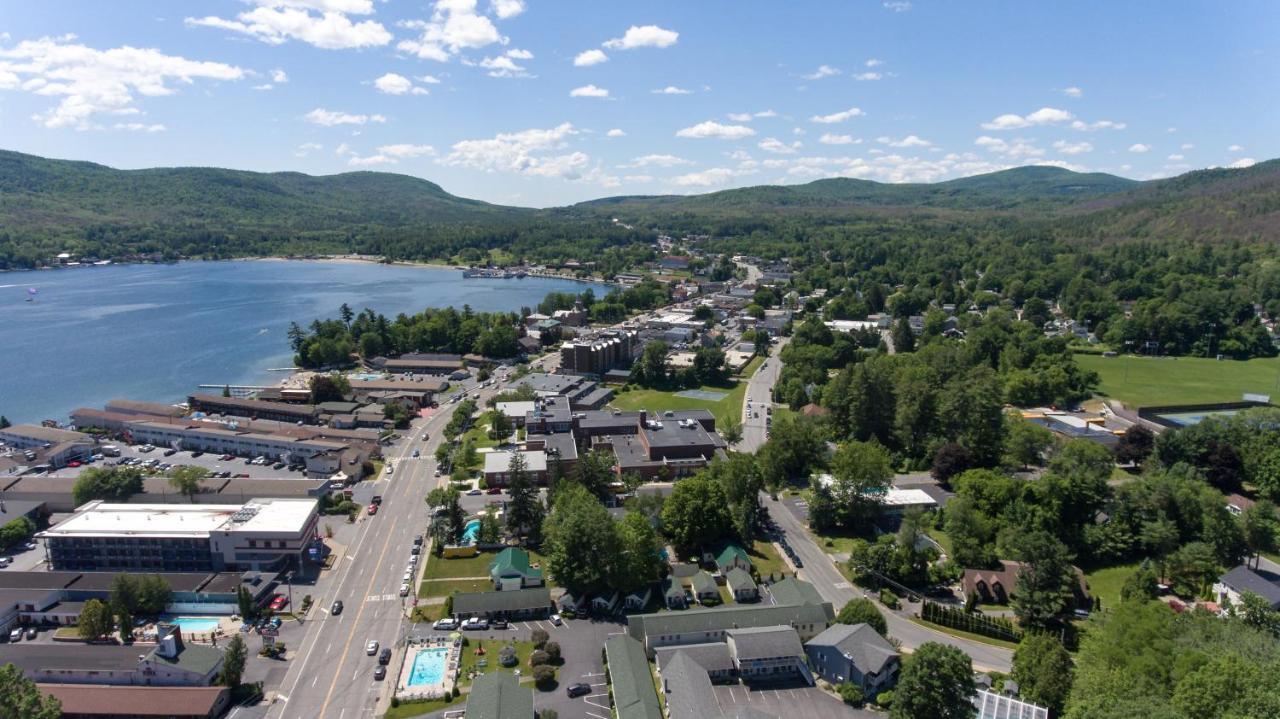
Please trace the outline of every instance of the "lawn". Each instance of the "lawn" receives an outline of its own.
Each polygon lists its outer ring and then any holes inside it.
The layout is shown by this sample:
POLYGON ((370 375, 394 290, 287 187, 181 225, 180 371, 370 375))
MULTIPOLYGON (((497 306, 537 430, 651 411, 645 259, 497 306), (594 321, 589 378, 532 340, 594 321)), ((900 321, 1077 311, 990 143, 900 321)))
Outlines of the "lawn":
POLYGON ((458 558, 447 558, 436 556, 433 552, 428 559, 423 575, 423 579, 433 579, 488 576, 490 564, 497 554, 492 552, 481 552, 476 557, 458 558))
POLYGON ((755 567, 760 577, 765 578, 776 574, 780 576, 792 574, 771 542, 760 540, 755 540, 749 553, 751 561, 755 567))
POLYGON ((1138 562, 1096 569, 1085 573, 1086 579, 1091 593, 1101 599, 1103 609, 1116 606, 1120 603, 1120 594, 1123 584, 1140 566, 1138 562))
POLYGON ((460 707, 465 706, 466 700, 465 696, 457 699, 449 700, 440 699, 436 700, 400 702, 398 706, 388 708, 383 719, 405 719, 432 713, 454 706, 460 707))
POLYGON ((908 620, 921 626, 932 629, 954 636, 998 647, 1009 649, 1017 649, 1018 644, 998 639, 964 631, 926 621, 913 616, 906 616, 908 620))
POLYGON ((747 383, 743 378, 733 388, 710 386, 698 388, 710 392, 727 392, 726 397, 713 401, 677 396, 675 393, 683 390, 667 391, 648 389, 635 389, 617 394, 610 403, 611 408, 626 411, 637 411, 642 409, 658 413, 671 410, 707 409, 714 414, 718 426, 723 425, 732 416, 740 421, 747 383))
POLYGON ((1160 405, 1239 401, 1244 393, 1271 395, 1280 394, 1280 358, 1261 358, 1243 361, 1196 358, 1158 358, 1134 356, 1107 357, 1091 354, 1076 354, 1075 359, 1082 368, 1096 371, 1100 378, 1099 392, 1122 401, 1131 407, 1160 405))
POLYGON ((471 672, 485 673, 495 671, 511 673, 518 668, 522 673, 521 681, 532 680, 529 658, 534 650, 532 642, 503 640, 469 640, 462 650, 463 654, 459 672, 460 684, 465 680, 469 685, 471 672), (515 643, 518 662, 514 667, 503 667, 498 660, 499 650, 508 643, 515 643), (483 647, 485 654, 478 657, 476 650, 483 647), (486 666, 477 666, 480 660, 486 661, 486 666))
POLYGON ((421 604, 413 608, 411 615, 411 621, 418 623, 433 623, 437 620, 443 618, 445 605, 441 604, 421 604))
POLYGON ((418 597, 446 597, 456 592, 480 592, 492 590, 493 586, 491 580, 487 579, 438 579, 421 581, 418 593, 418 597))
POLYGON ((740 377, 749 378, 758 370, 765 360, 765 357, 761 356, 756 356, 749 361, 737 375, 740 377))

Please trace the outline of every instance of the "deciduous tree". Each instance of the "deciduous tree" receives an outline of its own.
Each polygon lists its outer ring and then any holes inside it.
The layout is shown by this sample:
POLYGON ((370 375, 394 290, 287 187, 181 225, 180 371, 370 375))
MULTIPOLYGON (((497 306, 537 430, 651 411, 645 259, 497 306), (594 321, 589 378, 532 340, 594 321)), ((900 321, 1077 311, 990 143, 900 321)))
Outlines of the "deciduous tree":
POLYGON ((891 719, 968 719, 977 713, 970 699, 975 693, 971 659, 958 648, 927 641, 918 647, 912 655, 905 660, 895 692, 890 713, 891 719))

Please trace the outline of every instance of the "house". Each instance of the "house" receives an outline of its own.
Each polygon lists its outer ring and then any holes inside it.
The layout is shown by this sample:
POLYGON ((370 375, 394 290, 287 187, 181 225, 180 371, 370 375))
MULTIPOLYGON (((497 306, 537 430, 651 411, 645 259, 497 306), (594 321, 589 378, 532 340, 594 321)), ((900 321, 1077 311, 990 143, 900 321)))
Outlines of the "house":
POLYGON ((593 610, 602 614, 613 614, 619 611, 621 603, 621 596, 619 592, 615 591, 611 591, 594 596, 591 600, 590 605, 593 610))
POLYGON ((604 645, 608 679, 610 683, 616 719, 663 719, 663 714, 649 669, 648 658, 641 642, 623 634, 609 636, 604 645))
POLYGON ((720 572, 725 575, 731 568, 738 568, 748 572, 753 568, 748 553, 739 545, 735 543, 730 543, 725 545, 715 557, 715 562, 720 572))
POLYGON ((710 676, 690 655, 683 651, 677 651, 673 657, 661 667, 661 690, 665 698, 669 719, 716 719, 724 716, 718 702, 710 676))
POLYGON ((726 641, 730 650, 737 675, 745 681, 768 681, 788 679, 799 677, 812 684, 812 676, 806 665, 805 652, 796 630, 788 626, 767 626, 736 629, 726 631, 726 641))
POLYGON ((545 587, 484 592, 460 593, 453 594, 453 616, 463 618, 475 616, 489 618, 540 618, 549 615, 552 605, 549 590, 545 587))
MULTIPOLYGON (((1022 565, 1019 561, 999 560, 1000 568, 991 570, 969 569, 964 570, 962 584, 965 596, 976 595, 980 602, 987 604, 1007 604, 1016 593, 1017 577, 1022 565)), ((1075 607, 1088 607, 1091 603, 1088 587, 1082 571, 1076 567, 1072 567, 1078 580, 1073 588, 1075 607)))
POLYGON ((711 600, 715 603, 719 603, 721 598, 719 592, 718 587, 714 579, 711 575, 704 571, 700 571, 692 576, 691 583, 694 595, 697 601, 704 604, 711 600))
POLYGON ((741 602, 757 601, 759 597, 759 591, 757 585, 748 572, 737 567, 732 567, 726 575, 726 581, 731 593, 736 601, 741 602))
POLYGON ((1260 560, 1258 569, 1253 569, 1244 564, 1238 566, 1223 575, 1213 586, 1213 593, 1219 604, 1240 605, 1243 593, 1250 592, 1262 598, 1273 610, 1280 609, 1280 574, 1279 567, 1266 560, 1260 560))
POLYGON ((736 674, 731 650, 726 642, 714 642, 702 644, 696 644, 662 648, 655 652, 655 660, 660 673, 664 672, 677 654, 683 654, 691 659, 705 671, 713 682, 726 682, 732 680, 736 674))
POLYGON ((520 548, 510 547, 501 551, 491 563, 489 572, 495 591, 516 590, 544 586, 544 581, 541 569, 531 565, 528 553, 520 548))
POLYGON ((653 585, 646 585, 642 587, 626 594, 624 598, 624 605, 627 610, 638 611, 642 611, 648 607, 653 600, 653 585))
POLYGON ((149 651, 141 651, 139 646, 115 645, 101 645, 25 644, 0 646, 0 665, 12 663, 29 679, 38 683, 63 684, 102 684, 172 686, 210 686, 222 667, 223 651, 209 646, 183 644, 177 625, 160 625, 158 643, 149 651))
POLYGON ((535 716, 533 706, 533 691, 531 687, 521 687, 518 677, 509 673, 492 671, 476 677, 467 698, 465 715, 469 719, 531 719, 535 716))
POLYGON ((669 609, 686 609, 690 600, 683 584, 672 577, 668 577, 663 580, 662 585, 665 606, 669 609))
POLYGON ((833 685, 851 682, 860 686, 865 696, 872 696, 895 686, 900 668, 900 653, 870 625, 861 623, 852 625, 836 623, 805 643, 805 651, 816 674, 833 685))
POLYGON ((557 600, 557 605, 562 612, 576 613, 585 609, 588 602, 587 596, 579 592, 568 590, 557 600))

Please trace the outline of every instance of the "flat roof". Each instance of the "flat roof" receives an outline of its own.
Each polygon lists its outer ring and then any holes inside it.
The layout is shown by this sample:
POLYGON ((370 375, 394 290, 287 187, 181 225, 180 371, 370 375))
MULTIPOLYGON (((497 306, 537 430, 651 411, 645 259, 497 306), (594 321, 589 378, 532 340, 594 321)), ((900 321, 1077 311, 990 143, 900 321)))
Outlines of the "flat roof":
POLYGON ((225 687, 175 687, 96 685, 42 683, 37 685, 41 693, 58 698, 65 715, 83 715, 132 717, 149 716, 163 717, 180 716, 202 716, 210 714, 229 690, 225 687))
POLYGON ((97 501, 82 506, 69 518, 37 534, 41 538, 60 537, 72 538, 128 535, 146 537, 206 537, 216 531, 256 531, 261 532, 302 531, 316 507, 316 500, 285 498, 261 498, 242 504, 108 504, 97 501))
MULTIPOLYGON (((513 452, 508 449, 484 453, 484 473, 500 473, 509 471, 513 452)), ((541 472, 547 470, 547 456, 544 450, 521 450, 520 453, 524 458, 527 472, 541 472)))
POLYGON ((54 444, 71 441, 91 441, 91 437, 81 432, 29 424, 16 424, 0 430, 0 438, 6 435, 54 444))

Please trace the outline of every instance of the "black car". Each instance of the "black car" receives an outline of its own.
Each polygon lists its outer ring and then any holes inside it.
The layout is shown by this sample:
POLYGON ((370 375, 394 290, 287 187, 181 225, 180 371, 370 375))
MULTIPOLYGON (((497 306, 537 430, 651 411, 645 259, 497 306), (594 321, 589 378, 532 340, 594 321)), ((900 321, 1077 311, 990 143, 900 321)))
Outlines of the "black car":
POLYGON ((197 458, 205 454, 201 451, 194 451, 190 454, 192 458, 197 458))
POLYGON ((386 667, 382 665, 377 665, 374 671, 374 678, 376 681, 380 681, 384 680, 387 672, 386 667))
POLYGON ((376 505, 380 505, 382 502, 382 495, 375 495, 370 499, 370 504, 376 505))
POLYGON ((508 629, 508 621, 505 619, 493 619, 490 623, 490 628, 495 629, 508 629))
POLYGON ((384 647, 380 653, 378 659, 380 665, 388 665, 392 657, 392 650, 388 647, 384 647))
POLYGON ((172 448, 164 451, 163 455, 167 457, 172 456, 177 453, 177 450, 172 448))
POLYGON ((414 545, 421 546, 424 541, 424 536, 420 534, 415 536, 414 541, 414 545))
POLYGON ((576 683, 570 685, 566 688, 566 692, 569 697, 572 698, 589 694, 591 691, 591 685, 584 683, 576 683))
POLYGON ((343 610, 343 603, 340 599, 336 601, 334 601, 331 607, 331 615, 337 616, 341 614, 343 610))

